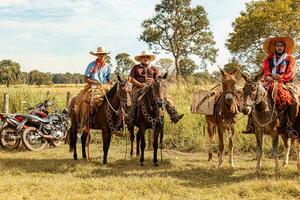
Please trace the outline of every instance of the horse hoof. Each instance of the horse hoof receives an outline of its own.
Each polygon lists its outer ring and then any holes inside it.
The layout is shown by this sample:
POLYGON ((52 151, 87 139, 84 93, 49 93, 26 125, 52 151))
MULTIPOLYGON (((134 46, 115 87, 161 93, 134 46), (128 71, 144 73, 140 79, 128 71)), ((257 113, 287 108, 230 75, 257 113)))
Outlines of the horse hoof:
POLYGON ((144 162, 143 164, 141 161, 140 166, 144 166, 144 162))
POLYGON ((77 156, 74 156, 73 158, 74 160, 78 160, 77 156))
POLYGON ((154 163, 155 168, 156 167, 160 165, 158 163, 154 163))

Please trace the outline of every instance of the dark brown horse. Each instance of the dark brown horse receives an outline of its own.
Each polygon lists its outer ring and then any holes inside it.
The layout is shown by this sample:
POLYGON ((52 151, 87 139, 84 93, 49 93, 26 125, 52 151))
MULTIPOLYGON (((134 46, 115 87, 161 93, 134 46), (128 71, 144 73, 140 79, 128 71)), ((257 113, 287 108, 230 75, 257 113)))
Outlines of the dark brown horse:
POLYGON ((223 137, 226 130, 229 134, 229 148, 230 154, 229 163, 232 168, 233 166, 233 140, 235 132, 236 117, 238 112, 239 102, 237 95, 236 82, 235 80, 236 70, 235 70, 230 73, 225 72, 224 70, 220 69, 222 77, 222 92, 215 105, 214 110, 214 115, 205 115, 208 128, 209 138, 209 156, 208 160, 211 161, 212 159, 212 146, 215 130, 217 130, 218 136, 219 141, 218 154, 219 161, 218 166, 222 166, 223 161, 222 157, 224 149, 224 144, 223 137))
MULTIPOLYGON (((93 129, 102 130, 103 152, 104 153, 103 160, 103 164, 107 164, 107 156, 112 134, 112 131, 116 130, 121 128, 126 106, 131 106, 132 85, 125 80, 121 80, 118 75, 118 81, 105 95, 103 104, 99 107, 97 111, 91 114, 90 119, 90 128, 93 129)), ((78 127, 80 120, 76 114, 74 109, 76 96, 70 103, 70 110, 71 126, 69 132, 70 147, 70 151, 74 150, 73 151, 73 156, 74 160, 77 160, 77 154, 76 147, 78 127)), ((84 133, 81 135, 82 151, 82 157, 87 159, 86 152, 86 145, 89 146, 89 133, 84 133)), ((89 159, 89 147, 88 149, 88 161, 89 159)))
MULTIPOLYGON (((162 144, 163 136, 163 125, 164 127, 163 119, 164 101, 165 97, 164 97, 166 86, 165 80, 167 76, 166 73, 163 77, 159 77, 155 79, 153 83, 149 86, 145 92, 139 99, 136 104, 135 117, 134 122, 134 126, 138 127, 136 152, 139 156, 139 150, 141 150, 140 160, 140 164, 143 165, 144 161, 144 153, 146 145, 145 138, 145 131, 148 129, 152 129, 154 134, 153 147, 154 154, 153 155, 153 162, 155 166, 158 166, 157 152, 158 150, 158 139, 160 135, 160 141, 162 144)), ((133 155, 134 131, 134 127, 129 127, 131 143, 131 148, 130 155, 133 155)))
MULTIPOLYGON (((284 112, 279 112, 273 102, 271 97, 263 86, 259 81, 261 76, 262 75, 258 74, 254 77, 249 77, 242 73, 242 76, 246 82, 243 88, 243 101, 244 99, 243 112, 251 115, 253 120, 257 146, 257 162, 256 171, 259 173, 261 169, 261 163, 263 151, 263 139, 264 135, 268 135, 272 137, 272 154, 274 158, 275 162, 275 171, 279 173, 279 155, 278 151, 279 135, 281 135, 285 148, 285 153, 283 166, 287 166, 289 159, 289 153, 291 144, 291 140, 284 131, 285 124, 282 122, 286 121, 285 118, 284 112)), ((298 169, 300 169, 300 141, 298 138, 298 151, 297 155, 298 159, 298 169)), ((300 123, 300 115, 295 123, 300 123)), ((299 132, 300 127, 296 124, 296 128, 299 132)), ((276 95, 276 91, 274 91, 273 95, 276 95)))

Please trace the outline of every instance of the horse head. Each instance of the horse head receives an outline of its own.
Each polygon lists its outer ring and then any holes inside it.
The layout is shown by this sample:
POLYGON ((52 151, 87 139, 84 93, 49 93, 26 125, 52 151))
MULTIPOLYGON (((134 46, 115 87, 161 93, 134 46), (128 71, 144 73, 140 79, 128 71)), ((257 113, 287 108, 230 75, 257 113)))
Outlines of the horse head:
POLYGON ((222 77, 222 89, 225 96, 225 103, 231 106, 234 101, 236 94, 237 91, 236 86, 236 81, 235 77, 236 75, 237 69, 236 69, 229 73, 225 72, 224 70, 219 67, 222 77))
POLYGON ((262 74, 260 73, 259 73, 253 77, 248 76, 242 72, 241 71, 241 75, 244 80, 245 80, 245 84, 243 88, 243 105, 242 112, 247 115, 251 113, 251 108, 257 106, 257 105, 261 105, 264 111, 267 111, 268 107, 268 98, 267 100, 268 95, 267 91, 264 88, 259 82, 260 79, 262 74))
POLYGON ((132 85, 129 81, 125 80, 122 80, 119 75, 117 75, 118 79, 117 88, 117 94, 121 101, 121 104, 125 104, 125 106, 130 107, 132 104, 132 85))
POLYGON ((150 88, 152 91, 153 96, 153 100, 158 106, 159 107, 163 107, 164 103, 166 88, 166 79, 168 75, 169 74, 165 73, 164 76, 160 77, 162 76, 157 77, 151 85, 150 88))

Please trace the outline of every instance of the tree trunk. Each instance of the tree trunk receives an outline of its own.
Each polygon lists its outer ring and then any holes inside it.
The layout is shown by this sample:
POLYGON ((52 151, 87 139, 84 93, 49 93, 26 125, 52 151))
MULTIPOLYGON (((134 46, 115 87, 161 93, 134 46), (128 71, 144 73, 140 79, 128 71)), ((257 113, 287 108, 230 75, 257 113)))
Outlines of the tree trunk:
POLYGON ((180 70, 179 61, 178 57, 175 57, 175 61, 176 75, 177 84, 179 84, 180 78, 180 70))

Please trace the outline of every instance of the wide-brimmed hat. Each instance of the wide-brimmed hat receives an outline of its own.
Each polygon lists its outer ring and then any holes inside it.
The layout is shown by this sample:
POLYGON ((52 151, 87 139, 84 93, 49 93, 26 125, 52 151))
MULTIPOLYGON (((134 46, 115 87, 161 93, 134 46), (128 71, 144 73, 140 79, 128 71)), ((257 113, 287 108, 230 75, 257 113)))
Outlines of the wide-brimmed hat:
POLYGON ((271 54, 275 52, 275 46, 277 42, 283 42, 285 45, 285 52, 289 54, 292 54, 295 48, 295 43, 294 39, 287 37, 270 37, 266 39, 263 45, 263 48, 266 54, 271 54))
POLYGON ((91 51, 90 52, 91 55, 95 55, 96 56, 102 54, 108 54, 111 52, 106 51, 105 48, 101 47, 98 47, 96 52, 95 53, 91 51))
POLYGON ((150 53, 146 51, 142 51, 140 55, 135 56, 134 59, 139 62, 141 62, 143 56, 144 57, 146 56, 149 57, 150 61, 156 60, 154 59, 156 58, 155 55, 150 53))

